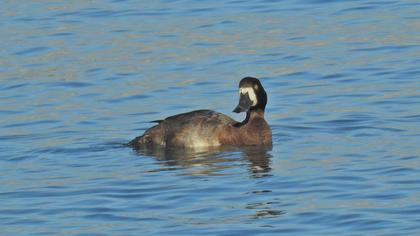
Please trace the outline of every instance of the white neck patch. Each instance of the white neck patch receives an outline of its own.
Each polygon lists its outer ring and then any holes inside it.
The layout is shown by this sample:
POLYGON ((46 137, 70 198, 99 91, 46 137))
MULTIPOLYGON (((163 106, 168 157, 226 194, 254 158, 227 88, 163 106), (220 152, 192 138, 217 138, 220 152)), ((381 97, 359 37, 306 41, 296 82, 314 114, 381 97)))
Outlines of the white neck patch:
POLYGON ((255 93, 252 87, 244 87, 239 89, 239 93, 245 95, 247 92, 249 97, 249 98, 252 102, 252 106, 255 106, 256 105, 258 101, 255 93))

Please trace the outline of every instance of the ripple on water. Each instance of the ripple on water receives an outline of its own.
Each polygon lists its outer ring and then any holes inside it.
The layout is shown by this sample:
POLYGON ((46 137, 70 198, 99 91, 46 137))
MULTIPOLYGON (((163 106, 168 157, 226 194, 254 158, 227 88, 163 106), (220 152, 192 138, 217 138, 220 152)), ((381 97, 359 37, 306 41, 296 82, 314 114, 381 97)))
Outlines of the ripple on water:
POLYGON ((42 52, 49 50, 49 47, 33 47, 26 49, 13 53, 13 55, 23 56, 30 55, 40 54, 42 52))
POLYGON ((141 94, 136 94, 138 95, 133 95, 120 98, 112 99, 108 99, 104 100, 105 102, 113 104, 114 103, 120 103, 127 102, 131 100, 138 100, 136 99, 142 100, 146 99, 152 96, 141 94))

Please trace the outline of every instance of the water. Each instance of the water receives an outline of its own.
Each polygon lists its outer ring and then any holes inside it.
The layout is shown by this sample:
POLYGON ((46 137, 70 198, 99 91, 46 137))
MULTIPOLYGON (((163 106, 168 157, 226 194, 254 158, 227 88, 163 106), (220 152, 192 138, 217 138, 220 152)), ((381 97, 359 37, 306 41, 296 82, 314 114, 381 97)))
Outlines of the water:
POLYGON ((420 235, 420 214, 420 18, 418 1, 319 1, 315 0, 257 1, 58 1, 3 1, 0 12, 0 235, 247 235, 420 235), (237 83, 244 76, 259 76, 269 95, 266 117, 272 128, 274 144, 272 150, 249 148, 187 153, 177 150, 153 153, 137 152, 121 145, 150 127, 149 121, 186 111, 205 108, 217 110, 240 120, 244 116, 231 113, 237 101, 237 83))

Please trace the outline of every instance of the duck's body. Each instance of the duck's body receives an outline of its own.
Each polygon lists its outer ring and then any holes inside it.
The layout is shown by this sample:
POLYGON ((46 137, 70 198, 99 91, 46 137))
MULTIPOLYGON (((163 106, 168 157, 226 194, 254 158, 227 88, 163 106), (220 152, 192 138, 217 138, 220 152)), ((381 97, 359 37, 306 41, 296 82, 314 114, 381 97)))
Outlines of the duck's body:
MULTIPOLYGON (((158 122, 156 126, 150 128, 141 136, 134 138, 129 144, 136 148, 143 147, 156 147, 154 146, 169 147, 200 148, 224 146, 246 146, 251 145, 270 146, 272 142, 271 130, 264 118, 264 111, 266 100, 266 95, 264 90, 258 80, 254 78, 247 77, 242 80, 255 82, 257 85, 246 88, 257 88, 254 94, 250 90, 246 90, 246 93, 241 90, 241 97, 239 105, 234 111, 236 112, 247 111, 246 119, 242 122, 238 122, 226 115, 210 110, 199 110, 172 116, 158 122), (265 98, 260 98, 262 105, 258 106, 258 95, 265 96, 265 98)), ((244 83, 248 86, 254 84, 244 83)))
POLYGON ((164 147, 174 147, 197 148, 209 147, 228 146, 264 145, 265 146, 271 145, 271 131, 267 123, 264 118, 257 114, 251 114, 247 123, 240 123, 221 113, 209 110, 198 110, 193 112, 184 113, 169 117, 161 121, 157 125, 146 130, 144 134, 132 140, 129 144, 139 147, 144 145, 149 146, 157 145, 164 147))

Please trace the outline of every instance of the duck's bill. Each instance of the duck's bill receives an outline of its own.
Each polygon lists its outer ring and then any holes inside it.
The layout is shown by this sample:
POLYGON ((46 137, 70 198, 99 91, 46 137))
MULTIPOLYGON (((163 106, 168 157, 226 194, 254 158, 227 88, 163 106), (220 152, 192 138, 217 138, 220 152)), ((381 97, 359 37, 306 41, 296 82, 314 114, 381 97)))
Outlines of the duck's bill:
POLYGON ((248 93, 244 93, 246 94, 240 94, 240 96, 239 103, 233 111, 234 112, 238 113, 243 112, 248 112, 252 104, 252 102, 249 97, 248 93))

